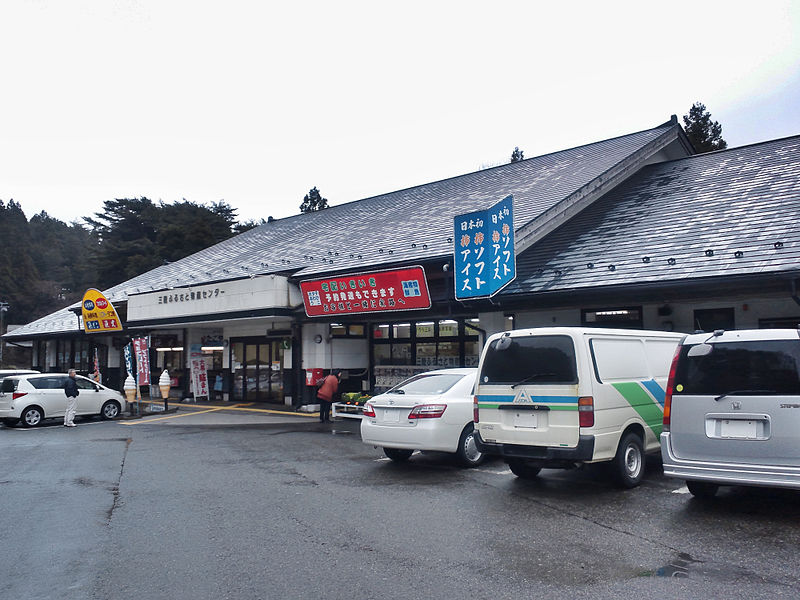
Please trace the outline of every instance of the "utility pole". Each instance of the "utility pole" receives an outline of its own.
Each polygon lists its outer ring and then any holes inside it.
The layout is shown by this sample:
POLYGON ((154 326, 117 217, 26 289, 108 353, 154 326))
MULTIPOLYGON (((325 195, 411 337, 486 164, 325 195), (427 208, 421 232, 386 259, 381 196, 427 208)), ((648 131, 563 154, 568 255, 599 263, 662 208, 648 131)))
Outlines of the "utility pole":
POLYGON ((7 302, 0 301, 0 367, 2 367, 3 361, 3 351, 5 343, 1 336, 5 333, 4 328, 4 314, 8 311, 9 307, 7 302))

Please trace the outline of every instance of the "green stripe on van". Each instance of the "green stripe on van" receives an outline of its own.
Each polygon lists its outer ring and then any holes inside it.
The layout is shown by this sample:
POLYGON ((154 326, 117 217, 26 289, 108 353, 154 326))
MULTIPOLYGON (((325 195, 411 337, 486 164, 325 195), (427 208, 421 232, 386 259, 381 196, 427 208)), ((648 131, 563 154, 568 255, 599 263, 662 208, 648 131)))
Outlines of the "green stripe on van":
POLYGON ((658 439, 663 426, 663 412, 659 405, 656 404, 651 397, 642 387, 639 383, 633 382, 628 382, 624 383, 613 383, 612 385, 641 417, 647 426, 652 429, 658 439))

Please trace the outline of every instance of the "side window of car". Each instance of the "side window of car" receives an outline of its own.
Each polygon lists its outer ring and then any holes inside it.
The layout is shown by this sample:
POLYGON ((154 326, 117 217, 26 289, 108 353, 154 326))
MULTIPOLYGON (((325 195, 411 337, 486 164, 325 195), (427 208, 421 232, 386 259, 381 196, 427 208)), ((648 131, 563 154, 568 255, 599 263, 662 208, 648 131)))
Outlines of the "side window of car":
POLYGON ((79 389, 84 390, 95 390, 95 384, 88 380, 83 378, 77 377, 76 382, 79 389))
POLYGON ((63 383, 60 387, 59 383, 61 378, 55 377, 40 377, 38 378, 32 378, 28 380, 33 387, 40 390, 45 389, 55 389, 63 386, 63 383))

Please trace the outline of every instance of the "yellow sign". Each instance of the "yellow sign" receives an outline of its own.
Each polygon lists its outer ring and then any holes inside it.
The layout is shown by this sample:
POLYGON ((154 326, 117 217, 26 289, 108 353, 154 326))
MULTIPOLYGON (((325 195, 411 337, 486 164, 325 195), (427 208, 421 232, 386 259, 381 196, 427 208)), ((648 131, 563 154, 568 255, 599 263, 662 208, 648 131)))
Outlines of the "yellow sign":
POLYGON ((117 331, 122 331, 122 326, 118 314, 112 305, 99 290, 91 288, 85 292, 82 303, 82 314, 85 333, 99 333, 117 331))

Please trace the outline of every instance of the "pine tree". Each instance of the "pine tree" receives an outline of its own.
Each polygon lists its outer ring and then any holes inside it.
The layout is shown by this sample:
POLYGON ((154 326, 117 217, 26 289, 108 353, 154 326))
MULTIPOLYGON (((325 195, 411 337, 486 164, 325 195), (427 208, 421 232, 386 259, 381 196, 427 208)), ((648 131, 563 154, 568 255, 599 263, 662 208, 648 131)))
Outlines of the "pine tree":
POLYGON ((696 102, 690 109, 688 114, 683 116, 684 128, 687 135, 698 153, 704 153, 727 148, 727 144, 721 136, 722 130, 722 126, 716 121, 712 121, 710 113, 701 102, 696 102))
POLYGON ((317 188, 313 187, 308 194, 304 196, 303 201, 300 207, 301 212, 306 213, 322 210, 328 208, 328 203, 327 199, 323 198, 317 188))
POLYGON ((521 161, 524 159, 524 153, 517 147, 516 146, 514 150, 512 153, 510 162, 513 163, 521 161))

